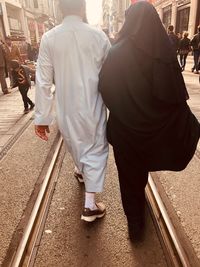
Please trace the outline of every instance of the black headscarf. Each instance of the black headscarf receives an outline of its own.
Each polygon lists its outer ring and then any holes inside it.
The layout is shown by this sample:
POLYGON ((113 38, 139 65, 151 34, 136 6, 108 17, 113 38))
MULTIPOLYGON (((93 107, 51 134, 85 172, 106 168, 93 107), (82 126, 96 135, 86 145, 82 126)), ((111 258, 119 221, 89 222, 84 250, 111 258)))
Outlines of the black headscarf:
POLYGON ((129 51, 130 57, 133 50, 137 51, 137 63, 141 65, 141 70, 148 81, 153 95, 164 102, 173 104, 182 102, 189 98, 187 92, 176 55, 172 47, 167 34, 154 7, 147 2, 141 1, 143 2, 138 2, 130 6, 126 13, 125 22, 119 34, 119 39, 116 45, 125 40, 130 42, 129 51), (151 72, 146 73, 149 66, 151 68, 151 72))
POLYGON ((159 170, 163 169, 178 170, 183 169, 189 161, 194 153, 199 137, 199 123, 191 112, 186 101, 188 95, 176 55, 172 47, 167 34, 162 24, 156 11, 152 5, 146 2, 137 2, 127 10, 125 22, 119 34, 119 39, 116 44, 112 46, 107 58, 104 63, 100 74, 99 85, 99 89, 106 105, 110 111, 110 115, 108 125, 108 140, 113 145, 119 146, 121 142, 123 148, 126 145, 133 151, 138 154, 149 170, 159 170))

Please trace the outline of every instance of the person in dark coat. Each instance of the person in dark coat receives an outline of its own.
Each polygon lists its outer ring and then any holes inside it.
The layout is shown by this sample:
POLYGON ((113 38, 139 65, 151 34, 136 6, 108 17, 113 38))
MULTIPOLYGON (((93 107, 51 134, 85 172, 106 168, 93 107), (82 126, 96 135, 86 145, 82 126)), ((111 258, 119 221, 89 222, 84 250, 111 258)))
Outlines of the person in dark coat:
POLYGON ((200 25, 198 26, 198 30, 197 34, 195 34, 191 40, 191 43, 190 43, 192 47, 194 59, 194 67, 192 68, 192 72, 194 71, 195 74, 199 74, 199 68, 200 52, 200 25))
POLYGON ((199 139, 200 131, 200 127, 199 123, 191 111, 186 101, 189 97, 184 82, 179 64, 174 50, 171 45, 165 30, 154 7, 148 3, 143 1, 132 4, 126 13, 125 22, 119 35, 119 39, 110 50, 107 58, 104 63, 100 74, 99 89, 106 105, 110 112, 107 127, 107 137, 109 142, 113 147, 115 159, 118 171, 123 207, 128 221, 129 236, 131 240, 140 240, 144 232, 144 223, 145 189, 148 179, 148 172, 165 170, 180 171, 185 168, 193 156, 199 139))
POLYGON ((16 60, 12 60, 10 63, 10 66, 12 71, 13 83, 13 87, 19 86, 18 87, 21 94, 24 105, 24 111, 25 115, 27 113, 34 108, 35 105, 27 95, 28 93, 28 91, 31 86, 31 81, 30 74, 35 71, 26 66, 21 64, 16 60), (29 107, 30 105, 30 109, 29 107))
POLYGON ((168 28, 168 34, 170 42, 175 51, 177 51, 179 46, 179 40, 178 36, 174 33, 174 26, 172 25, 171 24, 168 28))
POLYGON ((182 70, 183 71, 184 71, 186 63, 186 61, 189 51, 190 53, 191 48, 190 43, 190 39, 188 37, 188 32, 184 32, 183 38, 180 40, 179 45, 179 50, 180 62, 182 70))
POLYGON ((5 52, 3 45, 2 41, 1 43, 0 41, 0 81, 1 87, 3 94, 7 94, 11 93, 9 92, 6 80, 5 69, 6 65, 5 52))

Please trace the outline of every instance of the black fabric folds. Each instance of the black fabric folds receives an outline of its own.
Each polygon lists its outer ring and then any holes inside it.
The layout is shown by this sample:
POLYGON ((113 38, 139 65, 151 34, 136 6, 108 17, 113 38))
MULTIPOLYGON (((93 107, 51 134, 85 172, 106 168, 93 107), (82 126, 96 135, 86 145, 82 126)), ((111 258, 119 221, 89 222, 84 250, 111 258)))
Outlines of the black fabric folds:
POLYGON ((126 13, 126 20, 119 35, 119 39, 111 49, 100 73, 99 89, 106 105, 110 111, 110 117, 108 127, 108 139, 112 145, 120 145, 131 149, 132 152, 137 154, 148 170, 181 170, 186 166, 193 155, 199 138, 200 128, 198 121, 191 112, 186 102, 188 95, 178 62, 175 54, 172 48, 165 30, 154 7, 150 4, 146 2, 139 2, 132 5, 126 13))

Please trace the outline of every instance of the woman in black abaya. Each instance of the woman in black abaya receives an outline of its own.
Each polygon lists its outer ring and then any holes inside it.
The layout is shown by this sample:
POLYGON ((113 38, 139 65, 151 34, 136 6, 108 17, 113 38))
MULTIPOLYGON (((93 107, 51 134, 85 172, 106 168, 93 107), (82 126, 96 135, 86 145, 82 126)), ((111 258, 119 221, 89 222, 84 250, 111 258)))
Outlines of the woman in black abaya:
POLYGON ((110 112, 107 129, 107 133, 108 141, 112 144, 118 172, 123 206, 128 222, 129 235, 132 240, 139 240, 142 236, 144 225, 144 208, 145 200, 144 189, 147 183, 148 177, 148 172, 153 171, 166 170, 179 171, 185 168, 193 156, 199 139, 200 131, 200 125, 187 104, 188 95, 177 59, 176 55, 172 48, 167 35, 156 11, 152 5, 144 1, 133 4, 127 11, 125 22, 119 35, 119 39, 116 44, 112 47, 100 73, 99 89, 106 104, 110 112))

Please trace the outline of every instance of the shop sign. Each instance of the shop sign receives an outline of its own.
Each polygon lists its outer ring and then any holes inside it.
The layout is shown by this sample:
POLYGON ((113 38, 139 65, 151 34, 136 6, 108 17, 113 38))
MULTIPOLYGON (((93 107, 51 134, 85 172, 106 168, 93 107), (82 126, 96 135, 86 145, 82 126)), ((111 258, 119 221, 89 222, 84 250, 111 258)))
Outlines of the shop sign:
POLYGON ((177 6, 185 5, 190 3, 192 1, 188 0, 179 0, 177 4, 177 6))

